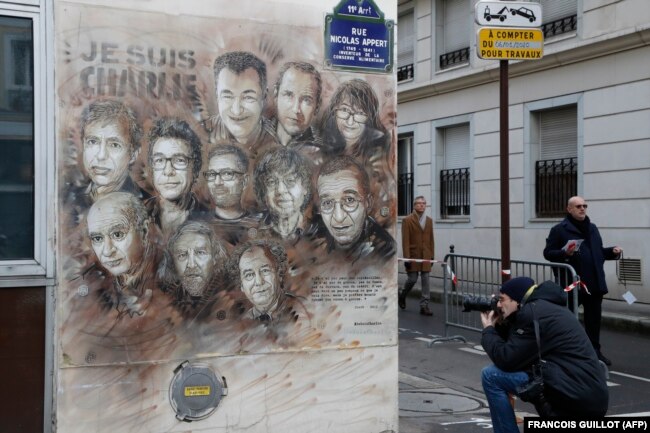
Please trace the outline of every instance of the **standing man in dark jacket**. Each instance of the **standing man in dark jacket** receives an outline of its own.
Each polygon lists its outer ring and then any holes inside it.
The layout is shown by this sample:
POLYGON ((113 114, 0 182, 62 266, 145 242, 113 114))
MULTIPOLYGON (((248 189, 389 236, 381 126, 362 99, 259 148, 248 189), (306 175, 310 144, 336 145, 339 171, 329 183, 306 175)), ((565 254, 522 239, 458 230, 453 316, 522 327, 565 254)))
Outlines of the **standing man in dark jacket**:
MULTIPOLYGON (((404 258, 416 259, 433 260, 434 253, 433 223, 431 218, 425 215, 426 201, 423 196, 417 196, 414 202, 414 211, 402 221, 402 236, 403 254, 404 258)), ((420 274, 421 288, 420 314, 428 316, 433 315, 428 305, 430 298, 429 275, 432 265, 430 262, 413 262, 405 261, 405 267, 407 274, 407 280, 398 300, 400 308, 405 309, 406 303, 406 297, 417 281, 418 273, 420 274)))
MULTIPOLYGON (((604 370, 599 363, 595 352, 584 331, 575 317, 566 307, 566 294, 558 284, 548 280, 537 287, 529 277, 518 277, 505 282, 500 290, 497 307, 502 311, 503 321, 495 327, 497 315, 492 311, 481 313, 483 328, 481 345, 494 364, 482 370, 482 383, 488 402, 495 433, 519 433, 514 413, 507 394, 516 393, 518 386, 528 384, 533 365, 539 362, 541 352, 544 387, 543 399, 550 408, 551 416, 574 417, 603 417, 607 410, 609 397, 604 370), (539 321, 540 349, 539 353, 534 327, 534 320, 539 321)), ((541 399, 533 402, 540 412, 541 399)))
MULTIPOLYGON (((619 259, 623 250, 617 246, 604 248, 598 228, 592 223, 587 215, 587 205, 583 197, 575 196, 569 199, 567 209, 568 214, 563 221, 552 228, 546 241, 546 246, 543 253, 546 259, 552 262, 571 264, 586 286, 586 290, 580 290, 578 296, 578 302, 584 306, 584 325, 588 336, 600 360, 610 367, 612 362, 602 354, 600 348, 600 328, 602 312, 602 302, 604 294, 608 292, 603 264, 605 260, 614 260, 619 259)), ((569 296, 569 306, 573 311, 573 297, 569 296)), ((568 281, 560 281, 561 285, 566 285, 568 281)))

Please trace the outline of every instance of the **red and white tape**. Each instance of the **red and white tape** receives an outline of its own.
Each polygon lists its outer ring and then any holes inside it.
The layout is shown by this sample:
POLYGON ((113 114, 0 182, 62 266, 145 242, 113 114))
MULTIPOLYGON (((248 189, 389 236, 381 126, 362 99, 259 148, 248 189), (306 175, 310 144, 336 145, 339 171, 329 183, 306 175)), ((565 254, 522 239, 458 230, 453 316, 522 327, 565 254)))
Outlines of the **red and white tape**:
POLYGON ((565 292, 569 292, 573 290, 574 288, 578 287, 585 290, 587 294, 591 295, 591 294, 588 289, 586 284, 583 281, 579 280, 566 287, 564 290, 565 292))
POLYGON ((398 258, 399 261, 407 262, 424 263, 436 263, 445 264, 446 266, 446 262, 437 260, 418 259, 402 258, 398 258))

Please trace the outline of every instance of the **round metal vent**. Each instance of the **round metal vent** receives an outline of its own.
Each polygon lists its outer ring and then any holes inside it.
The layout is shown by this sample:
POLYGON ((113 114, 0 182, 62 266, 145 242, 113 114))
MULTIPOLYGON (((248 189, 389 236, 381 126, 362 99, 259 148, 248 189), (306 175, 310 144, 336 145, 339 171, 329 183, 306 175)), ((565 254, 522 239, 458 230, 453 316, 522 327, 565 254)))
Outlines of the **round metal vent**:
POLYGON ((227 393, 227 387, 225 377, 219 378, 211 368, 206 363, 192 363, 185 361, 174 370, 174 376, 170 386, 169 397, 171 405, 175 412, 178 420, 189 422, 204 419, 214 412, 222 399, 227 393))

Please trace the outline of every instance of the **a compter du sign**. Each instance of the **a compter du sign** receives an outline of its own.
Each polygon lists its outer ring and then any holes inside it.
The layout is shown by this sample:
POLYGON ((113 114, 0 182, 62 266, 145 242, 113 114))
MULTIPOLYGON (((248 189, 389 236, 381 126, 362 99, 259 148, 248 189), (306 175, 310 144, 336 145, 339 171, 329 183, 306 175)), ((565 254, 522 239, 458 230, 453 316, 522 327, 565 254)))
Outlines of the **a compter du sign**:
POLYGON ((542 58, 544 40, 542 31, 539 27, 542 19, 542 9, 539 3, 521 2, 480 1, 475 6, 475 20, 480 25, 487 25, 491 27, 480 27, 477 33, 477 54, 479 58, 491 60, 533 60, 542 58))

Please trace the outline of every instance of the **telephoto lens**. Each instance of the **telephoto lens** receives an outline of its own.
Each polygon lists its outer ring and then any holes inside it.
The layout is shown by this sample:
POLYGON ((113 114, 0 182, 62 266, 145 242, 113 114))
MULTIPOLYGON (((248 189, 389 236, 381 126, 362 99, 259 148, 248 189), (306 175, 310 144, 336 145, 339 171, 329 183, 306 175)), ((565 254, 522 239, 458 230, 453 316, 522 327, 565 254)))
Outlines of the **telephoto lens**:
POLYGON ((490 298, 478 296, 467 295, 463 297, 463 308, 462 312, 469 312, 473 311, 486 312, 491 310, 497 312, 497 306, 498 300, 495 296, 490 298))

